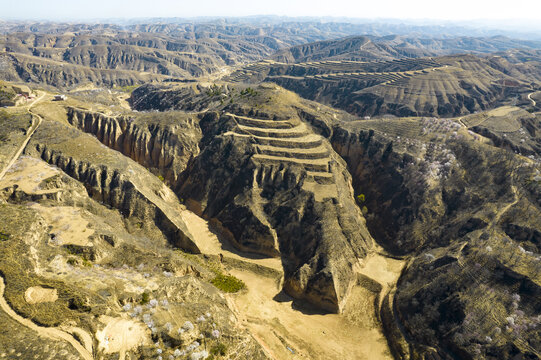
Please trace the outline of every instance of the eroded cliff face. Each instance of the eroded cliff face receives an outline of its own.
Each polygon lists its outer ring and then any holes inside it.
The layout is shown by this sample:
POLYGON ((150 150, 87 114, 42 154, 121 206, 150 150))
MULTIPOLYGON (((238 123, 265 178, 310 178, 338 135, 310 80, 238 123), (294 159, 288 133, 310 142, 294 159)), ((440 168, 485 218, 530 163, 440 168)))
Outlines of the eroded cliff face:
POLYGON ((190 163, 179 183, 177 192, 193 209, 214 220, 236 246, 242 250, 272 256, 281 256, 285 272, 283 289, 294 297, 304 299, 328 311, 339 312, 343 309, 350 290, 356 280, 355 268, 358 261, 368 253, 374 243, 366 228, 364 219, 352 196, 351 180, 344 163, 331 149, 329 143, 298 118, 284 119, 263 119, 229 113, 208 112, 200 122, 204 134, 201 154, 190 163))
POLYGON ((103 114, 69 107, 67 113, 67 118, 70 124, 85 132, 92 134, 105 145, 112 149, 116 150, 129 157, 138 163, 160 174, 168 184, 176 184, 180 175, 185 168, 190 158, 196 156, 199 152, 198 142, 201 136, 200 130, 195 117, 177 113, 162 114, 153 120, 153 114, 142 114, 135 117, 129 116, 110 117, 103 114))
POLYGON ((427 234, 418 233, 422 238, 412 236, 410 227, 414 221, 421 222, 427 221, 423 228, 435 225, 434 221, 440 222, 439 216, 445 211, 438 206, 441 195, 433 193, 436 197, 431 202, 428 196, 430 190, 426 181, 421 178, 414 178, 414 171, 408 168, 416 159, 410 154, 393 150, 393 139, 386 138, 370 130, 356 131, 338 127, 332 133, 331 142, 335 150, 347 163, 353 178, 353 185, 356 194, 363 197, 362 206, 368 207, 367 222, 372 235, 389 251, 399 254, 404 254, 413 250, 426 241, 427 234), (427 201, 434 205, 431 209, 432 218, 427 218, 421 214, 423 205, 428 208, 427 201))
POLYGON ((540 266, 538 234, 540 227, 540 184, 534 179, 539 170, 539 161, 518 156, 495 145, 447 119, 428 121, 422 120, 385 120, 338 124, 334 127, 331 139, 334 149, 345 159, 352 174, 356 194, 362 194, 368 209, 367 224, 376 241, 393 254, 409 254, 411 258, 398 283, 394 302, 396 319, 403 328, 411 348, 410 356, 399 345, 400 337, 390 331, 387 335, 398 358, 431 359, 447 359, 456 356, 463 358, 480 358, 521 356, 534 358, 539 344, 539 336, 535 333, 538 322, 539 302, 532 299, 539 297, 540 266))
POLYGON ((103 146, 98 146, 95 140, 86 135, 57 123, 45 121, 33 138, 26 152, 41 158, 48 163, 57 166, 70 176, 84 184, 89 194, 93 199, 119 210, 127 218, 133 217, 139 219, 143 223, 148 222, 157 226, 166 236, 172 244, 185 250, 198 253, 199 251, 179 214, 182 208, 175 195, 161 182, 136 163, 120 158, 111 150, 103 146), (80 152, 82 148, 86 150, 91 149, 93 155, 91 160, 84 159, 80 152), (51 133, 57 131, 67 137, 57 137, 54 142, 48 141, 51 133))

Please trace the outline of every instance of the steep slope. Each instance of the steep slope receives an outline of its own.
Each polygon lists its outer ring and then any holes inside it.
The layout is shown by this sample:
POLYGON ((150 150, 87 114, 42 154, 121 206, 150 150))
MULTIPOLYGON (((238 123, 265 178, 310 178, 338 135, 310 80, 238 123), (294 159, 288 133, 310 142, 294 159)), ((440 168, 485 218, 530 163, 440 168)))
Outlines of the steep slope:
MULTIPOLYGON (((395 315, 413 349, 411 354, 398 335, 400 331, 389 331, 388 335, 396 358, 407 358, 409 352, 413 358, 445 358, 539 357, 539 337, 535 330, 538 322, 540 284, 539 237, 541 227, 540 180, 540 159, 536 154, 528 158, 515 154, 512 147, 499 148, 500 144, 480 136, 463 126, 463 120, 425 119, 381 119, 368 121, 336 122, 331 139, 334 148, 346 161, 353 178, 353 184, 356 194, 362 193, 363 204, 367 207, 367 225, 375 240, 393 254, 409 254, 410 260, 397 286, 396 295, 388 299, 396 306, 395 315)), ((520 119, 524 114, 516 109, 508 115, 520 119)))
POLYGON ((416 57, 429 56, 435 54, 421 48, 417 49, 394 48, 381 41, 372 37, 355 37, 338 40, 330 40, 300 45, 279 51, 272 56, 272 60, 287 63, 294 63, 320 61, 352 60, 356 61, 387 60, 404 57, 416 57))
MULTIPOLYGON (((318 306, 329 309, 333 297, 344 292, 348 271, 356 244, 366 253, 367 246, 347 234, 361 227, 357 221, 345 220, 342 209, 350 216, 362 208, 370 236, 389 253, 409 259, 398 283, 373 280, 375 269, 365 267, 376 255, 360 256, 358 280, 379 292, 377 310, 393 353, 398 358, 449 358, 455 356, 481 358, 501 354, 536 358, 540 339, 536 333, 540 276, 538 239, 541 232, 540 183, 540 160, 534 146, 537 141, 538 117, 518 108, 505 107, 457 119, 421 118, 393 118, 358 120, 344 113, 295 98, 292 94, 265 84, 252 89, 238 85, 217 84, 210 88, 185 86, 171 87, 144 86, 133 93, 131 102, 140 109, 166 108, 204 110, 200 123, 203 135, 200 155, 190 162, 177 190, 193 208, 215 221, 239 248, 273 255, 279 250, 285 272, 284 288, 288 293, 316 302, 315 297, 325 300, 318 306), (355 197, 341 197, 339 188, 348 188, 337 174, 350 174, 355 197), (339 194, 330 203, 328 190, 320 185, 336 185, 339 194), (318 240, 316 252, 308 252, 306 239, 318 240), (320 180, 312 196, 308 186, 315 174, 320 180), (345 235, 346 242, 334 232, 334 217, 345 235), (327 138, 334 151, 320 146, 326 142, 314 134, 327 138), (508 130, 506 145, 496 141, 508 130), (528 144, 517 138, 522 127, 528 144), (325 166, 329 157, 337 162, 329 168, 325 166), (327 183, 325 172, 332 174, 333 182, 327 183), (336 244, 345 258, 336 256, 336 244), (315 231, 309 224, 320 223, 315 231), (485 139, 485 132, 496 135, 485 139), (527 158, 514 152, 529 154, 527 158), (308 279, 303 289, 303 277, 308 279)), ((465 61, 470 72, 483 62, 465 61)), ((485 69, 483 75, 497 74, 497 70, 485 69)))
MULTIPOLYGON (((363 217, 352 196, 349 176, 342 161, 330 148, 329 144, 298 116, 299 107, 305 108, 293 94, 271 86, 261 86, 256 89, 228 86, 211 88, 193 95, 193 87, 149 87, 138 88, 133 94, 131 101, 140 110, 156 105, 160 107, 191 110, 192 104, 207 109, 201 115, 200 126, 202 130, 201 153, 191 161, 178 183, 177 192, 186 202, 190 208, 213 220, 240 250, 281 257, 285 273, 284 290, 294 297, 305 299, 321 308, 335 312, 342 312, 350 291, 356 280, 355 274, 358 263, 372 248, 372 240, 365 228, 363 217), (221 94, 232 100, 223 101, 221 94)), ((317 110, 306 107, 306 112, 315 116, 317 110)))
POLYGON ((83 131, 94 135, 105 145, 120 152, 149 169, 162 176, 165 182, 171 184, 177 184, 179 176, 185 169, 189 160, 199 154, 198 143, 201 137, 198 121, 195 117, 183 113, 173 112, 166 115, 139 114, 128 116, 112 117, 99 113, 68 107, 67 112, 67 122, 83 131))
POLYGON ((27 148, 27 152, 41 158, 48 163, 56 165, 72 177, 84 183, 90 195, 94 198, 120 210, 125 216, 154 224, 163 231, 173 244, 188 251, 199 252, 192 237, 178 213, 181 206, 176 198, 165 185, 135 163, 122 158, 118 159, 116 152, 109 150, 96 142, 91 138, 86 140, 78 139, 87 136, 73 129, 52 121, 44 121, 33 137, 27 148), (87 158, 86 152, 93 150, 95 155, 90 163, 87 158), (83 140, 86 146, 82 149, 80 144, 83 140), (55 133, 54 141, 49 141, 55 133))
POLYGON ((161 34, 155 34, 109 30, 109 32, 81 34, 66 33, 61 35, 42 33, 10 33, 0 38, 0 47, 4 52, 33 56, 76 65, 81 65, 99 69, 105 69, 132 70, 179 77, 196 76, 210 73, 225 65, 233 65, 243 61, 250 61, 270 53, 268 48, 261 44, 252 43, 239 38, 218 39, 211 36, 194 39, 180 39, 161 34))

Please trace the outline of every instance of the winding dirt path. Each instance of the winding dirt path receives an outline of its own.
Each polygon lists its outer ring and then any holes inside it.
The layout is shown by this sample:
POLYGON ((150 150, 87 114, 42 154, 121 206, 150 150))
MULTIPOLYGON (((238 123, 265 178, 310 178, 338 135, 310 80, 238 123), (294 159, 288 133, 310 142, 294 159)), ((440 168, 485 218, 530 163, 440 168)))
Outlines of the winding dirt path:
POLYGON ((41 327, 34 323, 30 320, 22 317, 15 312, 7 303, 4 297, 4 292, 5 288, 4 279, 0 276, 0 308, 9 316, 16 321, 32 330, 37 332, 41 336, 55 340, 61 340, 66 341, 74 347, 83 359, 88 360, 93 360, 92 354, 86 349, 76 340, 69 334, 56 328, 41 327))
POLYGON ((31 138, 34 133, 41 124, 42 122, 42 117, 38 115, 31 112, 31 108, 35 105, 42 100, 46 93, 42 93, 38 98, 29 105, 26 106, 28 111, 32 116, 32 124, 30 127, 26 138, 21 145, 8 164, 4 168, 0 173, 0 181, 4 177, 6 173, 11 167, 19 157, 24 150, 31 138), (36 124, 35 118, 39 119, 36 124))
POLYGON ((535 93, 533 92, 531 93, 529 93, 527 97, 528 97, 528 99, 532 102, 532 106, 534 106, 535 108, 536 104, 536 101, 531 98, 531 95, 535 93))

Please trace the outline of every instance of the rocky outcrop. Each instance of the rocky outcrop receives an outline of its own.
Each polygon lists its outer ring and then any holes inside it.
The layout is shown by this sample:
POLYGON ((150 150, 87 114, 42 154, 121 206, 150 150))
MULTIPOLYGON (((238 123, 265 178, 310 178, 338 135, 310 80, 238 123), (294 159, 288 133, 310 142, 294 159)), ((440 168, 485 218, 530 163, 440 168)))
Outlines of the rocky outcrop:
POLYGON ((184 171, 189 159, 197 155, 199 151, 198 144, 201 134, 195 118, 185 114, 175 113, 162 114, 158 115, 146 114, 131 116, 110 117, 100 113, 91 112, 69 107, 67 113, 68 122, 83 131, 92 134, 105 145, 112 149, 119 151, 145 167, 152 169, 163 177, 167 183, 176 185, 180 174, 184 171))
POLYGON ((372 238, 366 229, 363 217, 352 196, 351 179, 342 160, 333 152, 328 143, 297 118, 282 120, 261 119, 226 113, 208 112, 200 122, 203 132, 202 153, 189 164, 177 191, 192 208, 207 218, 215 220, 241 250, 273 256, 281 256, 285 272, 284 290, 295 297, 305 299, 323 309, 339 313, 343 308, 351 288, 356 281, 355 268, 359 259, 363 258, 372 246, 372 238))

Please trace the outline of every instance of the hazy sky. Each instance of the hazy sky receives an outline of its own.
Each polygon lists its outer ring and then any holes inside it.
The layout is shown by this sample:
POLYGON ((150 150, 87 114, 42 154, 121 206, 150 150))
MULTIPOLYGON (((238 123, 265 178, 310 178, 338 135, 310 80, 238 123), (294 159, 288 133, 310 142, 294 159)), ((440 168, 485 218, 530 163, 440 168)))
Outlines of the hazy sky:
POLYGON ((520 19, 541 20, 541 0, 521 0, 517 1, 501 0, 392 0, 270 0, 263 1, 254 0, 85 0, 0 0, 0 19, 30 19, 75 20, 103 18, 166 17, 219 16, 239 16, 268 14, 294 16, 344 16, 362 18, 410 18, 421 19, 425 18, 455 20, 484 19, 520 19))

